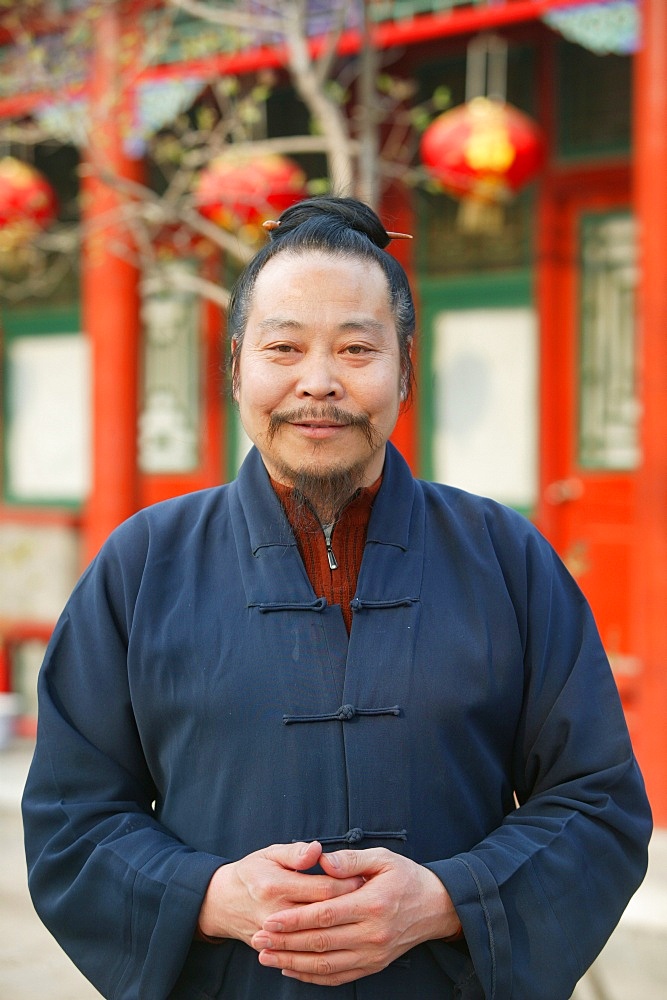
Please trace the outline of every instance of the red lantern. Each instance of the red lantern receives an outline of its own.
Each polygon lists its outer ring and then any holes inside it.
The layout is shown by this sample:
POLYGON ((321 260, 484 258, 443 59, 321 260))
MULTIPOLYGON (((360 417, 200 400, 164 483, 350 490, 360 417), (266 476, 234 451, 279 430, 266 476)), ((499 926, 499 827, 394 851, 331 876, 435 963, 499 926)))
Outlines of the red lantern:
MULTIPOLYGON (((481 206, 495 207, 507 202, 524 185, 536 176, 544 161, 545 146, 539 128, 529 117, 507 103, 478 96, 469 102, 443 113, 428 126, 421 140, 421 157, 426 169, 448 191, 463 200, 468 209, 468 228, 485 228, 474 224, 475 209, 481 206)), ((466 213, 462 223, 466 225, 466 213)))
POLYGON ((46 178, 35 168, 8 155, 0 160, 0 252, 8 252, 26 247, 39 231, 43 230, 54 220, 57 210, 57 204, 54 192, 46 178))
POLYGON ((228 230, 239 231, 249 240, 256 240, 261 232, 261 223, 271 216, 276 216, 306 196, 306 176, 299 166, 289 158, 275 154, 260 156, 230 150, 212 161, 200 175, 195 194, 196 204, 202 215, 228 230))

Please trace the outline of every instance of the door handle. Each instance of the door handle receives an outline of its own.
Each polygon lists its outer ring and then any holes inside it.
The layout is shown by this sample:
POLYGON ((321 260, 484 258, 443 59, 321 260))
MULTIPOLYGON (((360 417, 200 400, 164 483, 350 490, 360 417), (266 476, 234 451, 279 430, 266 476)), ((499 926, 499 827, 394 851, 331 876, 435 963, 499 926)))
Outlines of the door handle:
POLYGON ((584 483, 577 476, 554 481, 545 487, 544 496, 547 503, 554 505, 558 505, 579 499, 584 494, 584 483))

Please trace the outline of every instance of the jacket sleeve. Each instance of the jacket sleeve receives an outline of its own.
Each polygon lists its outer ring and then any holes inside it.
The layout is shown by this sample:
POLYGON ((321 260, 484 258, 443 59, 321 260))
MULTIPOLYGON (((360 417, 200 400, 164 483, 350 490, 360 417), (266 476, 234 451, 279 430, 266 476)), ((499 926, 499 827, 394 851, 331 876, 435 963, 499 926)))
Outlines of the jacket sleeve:
POLYGON ((124 1000, 163 1000, 170 992, 188 955, 202 900, 212 874, 226 859, 198 852, 179 841, 155 819, 153 807, 156 791, 145 761, 133 715, 131 691, 127 673, 127 646, 135 594, 146 546, 136 522, 120 530, 127 538, 129 559, 119 560, 114 536, 78 584, 54 632, 40 675, 38 732, 34 756, 23 797, 24 828, 31 897, 42 920, 82 972, 104 996, 124 1000))
POLYGON ((616 687, 590 609, 577 586, 548 544, 537 533, 529 535, 524 555, 504 569, 524 641, 524 703, 514 748, 513 777, 518 808, 507 816, 501 826, 466 853, 427 865, 441 878, 458 911, 479 983, 470 985, 470 996, 499 1000, 568 1000, 576 983, 600 952, 645 873, 652 817, 633 753, 616 687))

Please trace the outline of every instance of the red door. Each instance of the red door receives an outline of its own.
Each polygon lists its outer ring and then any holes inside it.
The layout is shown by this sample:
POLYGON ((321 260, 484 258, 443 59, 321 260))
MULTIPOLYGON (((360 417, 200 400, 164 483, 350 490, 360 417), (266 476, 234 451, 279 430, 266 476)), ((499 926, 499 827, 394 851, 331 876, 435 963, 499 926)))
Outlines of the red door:
POLYGON ((542 326, 541 489, 538 522, 570 568, 590 602, 621 691, 631 728, 639 667, 631 645, 630 591, 635 473, 638 461, 638 412, 635 371, 636 347, 635 336, 636 235, 625 176, 617 174, 612 178, 599 174, 570 180, 543 205, 540 304, 542 326))

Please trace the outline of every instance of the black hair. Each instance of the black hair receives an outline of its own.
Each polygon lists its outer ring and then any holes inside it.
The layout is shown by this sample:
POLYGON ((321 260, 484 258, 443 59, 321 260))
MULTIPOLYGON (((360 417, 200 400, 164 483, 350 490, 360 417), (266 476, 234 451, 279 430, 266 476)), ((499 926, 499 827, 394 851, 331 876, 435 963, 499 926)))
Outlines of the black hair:
POLYGON ((398 336, 401 367, 401 386, 403 398, 407 398, 412 390, 414 375, 410 352, 415 330, 415 308, 407 276, 399 262, 384 249, 391 239, 375 212, 364 203, 353 198, 333 197, 317 197, 298 202, 283 212, 276 226, 270 232, 270 240, 254 256, 236 281, 230 297, 227 320, 228 335, 234 343, 232 357, 232 385, 236 384, 238 359, 246 327, 256 279, 267 262, 282 252, 299 253, 309 250, 315 250, 346 258, 355 257, 375 261, 385 274, 389 291, 390 304, 398 336))

